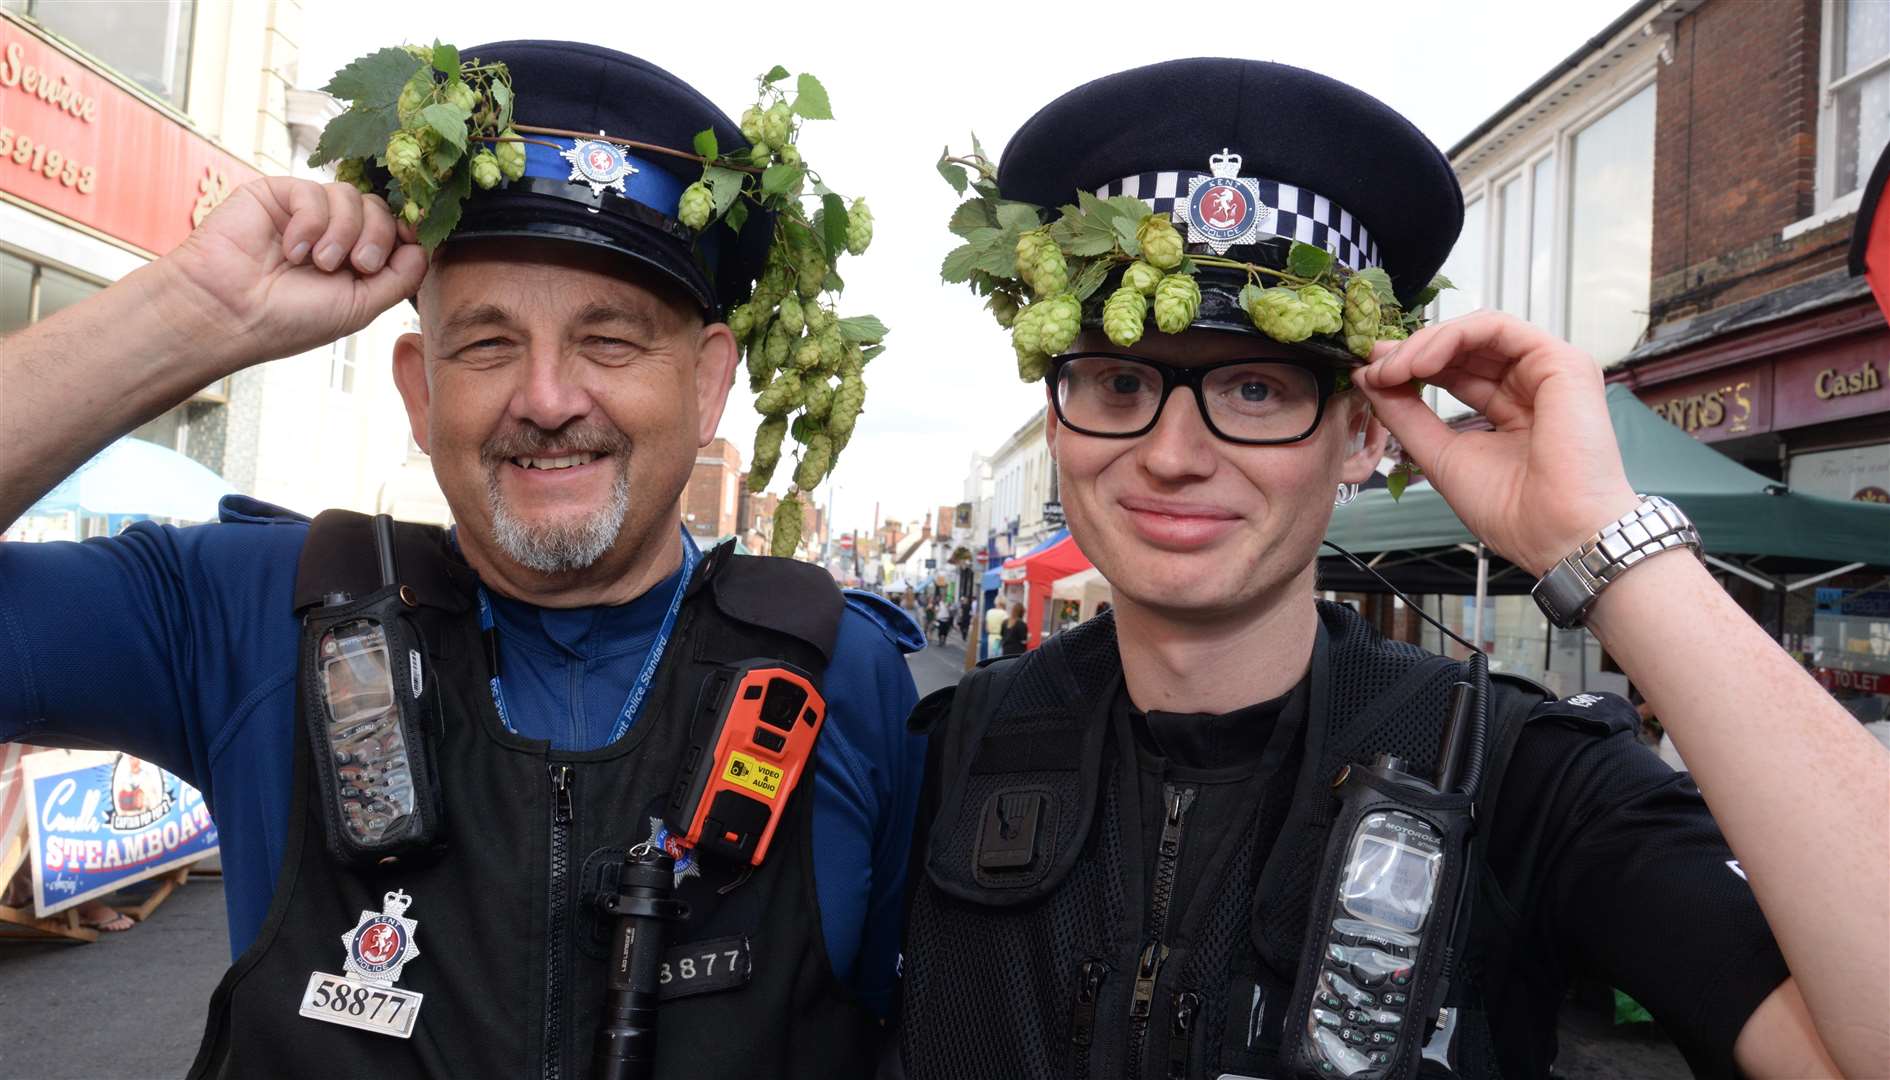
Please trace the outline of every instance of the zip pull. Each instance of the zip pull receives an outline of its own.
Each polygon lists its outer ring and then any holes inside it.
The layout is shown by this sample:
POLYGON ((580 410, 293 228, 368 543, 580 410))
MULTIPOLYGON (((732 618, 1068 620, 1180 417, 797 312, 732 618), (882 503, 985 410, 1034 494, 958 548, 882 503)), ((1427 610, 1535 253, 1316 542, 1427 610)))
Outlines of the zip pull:
POLYGON ((1080 966, 1075 1007, 1073 1013, 1071 1041, 1076 1047, 1087 1049, 1093 1042, 1095 1026, 1095 1016, 1102 983, 1108 969, 1102 961, 1088 960, 1080 966))
POLYGON ((1170 787, 1166 789, 1167 807, 1159 843, 1160 854, 1166 858, 1174 858, 1178 853, 1185 817, 1196 796, 1196 790, 1191 787, 1170 787))
POLYGON ((1190 1075, 1193 1063, 1193 1032, 1201 1004, 1201 997, 1194 992, 1182 991, 1174 995, 1169 1045, 1168 1080, 1186 1080, 1190 1075))
POLYGON ((561 764, 552 767, 551 774, 554 797, 554 820, 558 822, 568 822, 573 818, 572 783, 572 774, 569 766, 561 764))
POLYGON ((1155 940, 1151 940, 1141 953, 1138 962, 1131 1009, 1131 1018, 1146 1020, 1150 1014, 1155 985, 1161 968, 1169 952, 1168 947, 1155 940))

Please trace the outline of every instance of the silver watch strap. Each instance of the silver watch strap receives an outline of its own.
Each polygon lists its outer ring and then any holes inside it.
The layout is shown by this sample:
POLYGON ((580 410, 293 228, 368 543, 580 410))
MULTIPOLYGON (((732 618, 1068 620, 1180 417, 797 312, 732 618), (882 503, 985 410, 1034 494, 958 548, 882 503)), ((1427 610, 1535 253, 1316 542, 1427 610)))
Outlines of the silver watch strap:
POLYGON ((1580 626, 1599 594, 1626 570, 1654 554, 1684 546, 1699 556, 1701 549, 1698 531, 1679 508, 1663 497, 1643 495, 1634 510, 1606 525, 1589 541, 1551 568, 1531 591, 1535 601, 1554 625, 1565 630, 1580 626))

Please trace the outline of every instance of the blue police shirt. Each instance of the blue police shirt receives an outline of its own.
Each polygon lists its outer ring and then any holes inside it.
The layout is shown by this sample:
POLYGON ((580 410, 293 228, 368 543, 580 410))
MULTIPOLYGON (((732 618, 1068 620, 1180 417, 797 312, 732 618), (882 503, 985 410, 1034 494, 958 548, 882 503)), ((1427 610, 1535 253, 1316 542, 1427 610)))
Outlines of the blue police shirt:
MULTIPOLYGON (((289 815, 298 623, 290 601, 307 522, 248 499, 231 498, 221 524, 184 528, 139 524, 117 537, 76 543, 0 544, 0 740, 84 742, 123 749, 171 770, 203 793, 219 826, 232 956, 246 949, 265 919, 284 852, 289 815)), ((925 640, 907 616, 877 597, 850 592, 823 687, 830 704, 814 767, 814 873, 823 934, 834 969, 875 1012, 886 1014, 895 977, 910 833, 922 776, 924 747, 904 726, 917 694, 901 653, 922 648, 925 640)), ((494 597, 508 712, 523 735, 575 750, 602 746, 657 631, 677 582, 674 577, 626 605, 557 611, 494 597)))

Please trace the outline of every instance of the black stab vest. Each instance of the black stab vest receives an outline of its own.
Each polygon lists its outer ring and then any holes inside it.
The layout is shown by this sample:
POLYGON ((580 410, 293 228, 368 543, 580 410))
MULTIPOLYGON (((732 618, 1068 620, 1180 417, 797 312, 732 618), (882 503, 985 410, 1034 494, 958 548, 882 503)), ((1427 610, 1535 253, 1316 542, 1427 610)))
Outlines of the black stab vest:
MULTIPOLYGON (((641 718, 625 737, 599 750, 567 753, 505 731, 492 702, 474 592, 476 578, 437 528, 400 525, 395 539, 400 576, 419 595, 416 613, 442 697, 443 733, 433 747, 445 803, 446 846, 439 857, 362 871, 344 868, 326 855, 307 734, 298 720, 289 836, 270 911, 258 936, 217 987, 192 1077, 559 1077, 588 1077, 612 925, 596 912, 595 897, 612 887, 623 850, 651 834, 651 815, 680 772, 690 716, 703 680, 720 664, 758 657, 785 659, 821 680, 837 631, 843 601, 827 574, 810 565, 763 557, 732 557, 732 544, 708 552, 696 569, 641 718), (311 972, 343 973, 343 935, 396 888, 409 894, 419 950, 395 985, 425 995, 412 1037, 401 1039, 304 1018, 297 1011, 311 972), (555 820, 552 770, 569 769, 570 815, 555 820)), ((672 957, 693 947, 724 957, 745 939, 752 963, 746 982, 691 993, 681 977, 660 1011, 658 1076, 669 1078, 845 1076, 866 1072, 880 1034, 877 1023, 833 974, 822 935, 812 864, 810 773, 793 796, 765 863, 746 876, 709 864, 676 887, 692 914, 671 931, 672 957)), ((332 510, 313 522, 297 575, 298 612, 338 589, 362 597, 379 586, 367 517, 332 510)))
MULTIPOLYGON (((1433 772, 1451 683, 1462 677, 1459 663, 1383 637, 1348 608, 1321 602, 1305 723, 1285 768, 1251 782, 1240 811, 1252 827, 1231 829, 1206 864, 1186 910, 1169 912, 1162 963, 1145 1024, 1130 1019, 1137 964, 1148 943, 1144 915, 1150 903, 1149 857, 1140 856, 1141 812, 1133 739, 1110 709, 1122 675, 1112 614, 1081 624, 1021 658, 989 665, 919 706, 913 724, 933 727, 923 856, 915 862, 904 961, 901 1058, 910 1079, 1278 1076, 1281 1037, 1317 877, 1337 803, 1327 791, 1340 766, 1394 753, 1420 776, 1433 772)), ((1487 823, 1472 844, 1473 905, 1496 909, 1473 923, 1468 955, 1452 974, 1447 999, 1458 1026, 1450 1059, 1457 1077, 1494 1077, 1505 1071, 1484 1006, 1493 944, 1516 926, 1483 857, 1487 823)), ((1493 681, 1481 814, 1492 804, 1517 734, 1547 691, 1501 676, 1493 681)))

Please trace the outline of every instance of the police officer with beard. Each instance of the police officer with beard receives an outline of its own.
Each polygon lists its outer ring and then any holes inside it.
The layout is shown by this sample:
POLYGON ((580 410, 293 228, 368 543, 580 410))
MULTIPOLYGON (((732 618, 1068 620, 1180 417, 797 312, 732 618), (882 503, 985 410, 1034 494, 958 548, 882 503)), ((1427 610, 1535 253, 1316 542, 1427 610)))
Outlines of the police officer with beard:
POLYGON ((906 849, 923 749, 901 724, 916 696, 901 655, 924 646, 918 628, 880 601, 842 593, 813 565, 695 550, 676 509, 698 449, 714 437, 739 357, 722 312, 745 297, 761 268, 766 214, 740 236, 718 224, 698 237, 678 220, 679 196, 700 165, 620 147, 612 138, 684 150, 705 127, 729 150, 746 145, 736 125, 684 81, 640 59, 586 44, 516 40, 466 51, 509 66, 520 124, 601 134, 528 149, 523 177, 471 196, 457 231, 430 261, 380 200, 349 186, 270 177, 238 189, 180 248, 89 300, 8 339, 0 359, 1 519, 10 521, 101 447, 225 375, 343 337, 412 296, 421 330, 399 340, 393 366, 415 441, 429 454, 457 527, 394 529, 398 620, 418 633, 413 654, 338 636, 306 641, 301 618, 385 592, 369 519, 333 511, 311 521, 240 496, 224 500, 221 523, 182 529, 145 524, 86 544, 4 545, 0 571, 0 738, 122 747, 173 771, 203 791, 220 825, 234 964, 216 993, 194 1076, 586 1076, 614 922, 599 909, 630 846, 671 848, 662 802, 690 770, 698 701, 719 670, 758 658, 807 672, 830 705, 804 782, 789 800, 758 868, 674 854, 673 893, 690 907, 663 959, 659 1076, 842 1075, 871 1054, 893 981, 906 849), (419 789, 431 771, 441 807, 430 851, 364 862, 331 856, 338 834, 372 819, 360 795, 389 764, 385 746, 313 751, 305 710, 359 698, 360 686, 328 670, 338 664, 437 709, 400 765, 419 789), (571 164, 590 150, 622 190, 599 190, 571 164))
POLYGON ((1114 608, 1024 656, 985 665, 914 712, 933 740, 905 949, 902 1066, 918 1078, 1387 1076, 1393 1042, 1421 1024, 1424 1074, 1546 1076, 1555 1056, 1555 1017, 1573 974, 1606 979, 1647 1006, 1701 1076, 1874 1074, 1888 1055, 1885 904, 1890 851, 1886 755, 1711 579, 1684 514, 1627 486, 1594 361, 1519 319, 1481 312, 1409 335, 1366 316, 1365 297, 1263 289, 1334 259, 1346 275, 1382 270, 1399 306, 1414 308, 1457 237, 1464 204, 1448 160, 1409 123, 1377 100, 1327 77, 1271 63, 1200 58, 1135 69, 1080 86, 1035 114, 986 174, 1002 202, 962 206, 952 221, 975 254, 980 219, 1018 229, 1018 274, 980 283, 1012 327, 1021 370, 1048 392, 1047 431, 1072 536, 1114 587, 1114 608), (1587 625, 1653 703, 1696 771, 1676 775, 1636 741, 1634 708, 1609 694, 1557 699, 1523 679, 1493 678, 1468 850, 1469 916, 1460 963, 1433 961, 1444 983, 1411 983, 1416 934, 1386 935, 1354 918, 1328 948, 1320 889, 1340 880, 1327 856, 1342 785, 1368 761, 1433 777, 1463 666, 1384 639, 1348 608, 1315 600, 1315 564, 1336 488, 1371 476, 1390 431, 1479 538, 1544 581, 1538 596, 1558 626, 1587 625), (1453 431, 1421 399, 1419 381, 1440 386, 1489 417, 1493 431, 1453 431), (1083 303, 1073 259, 1121 247, 1110 231, 1140 245, 1083 303), (1184 232, 1193 278, 1161 225, 1108 223, 1135 200, 1184 232), (1008 203, 1035 204, 1050 232, 1036 234, 1008 203))

